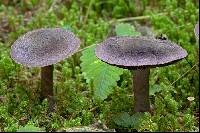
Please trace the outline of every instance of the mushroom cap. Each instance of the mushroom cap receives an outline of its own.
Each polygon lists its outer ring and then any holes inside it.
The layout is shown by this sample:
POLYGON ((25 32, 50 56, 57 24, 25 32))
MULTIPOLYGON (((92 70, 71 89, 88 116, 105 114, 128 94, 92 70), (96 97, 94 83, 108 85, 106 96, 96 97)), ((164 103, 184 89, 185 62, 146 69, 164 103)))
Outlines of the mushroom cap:
POLYGON ((41 28, 43 29, 38 29, 28 32, 17 39, 11 47, 11 58, 17 62, 17 63, 22 64, 29 67, 42 67, 54 64, 68 57, 77 51, 80 46, 80 40, 71 32, 61 28, 41 28))
POLYGON ((153 67, 167 65, 179 60, 187 56, 187 54, 186 50, 185 50, 179 46, 167 40, 163 40, 151 38, 149 38, 142 36, 133 37, 127 36, 118 36, 116 37, 111 37, 107 39, 101 43, 96 47, 95 52, 96 56, 101 60, 109 64, 114 65, 125 68, 129 68, 134 69, 134 67, 148 67, 146 66, 153 67))
POLYGON ((196 38, 199 39, 199 21, 195 26, 194 31, 196 38))

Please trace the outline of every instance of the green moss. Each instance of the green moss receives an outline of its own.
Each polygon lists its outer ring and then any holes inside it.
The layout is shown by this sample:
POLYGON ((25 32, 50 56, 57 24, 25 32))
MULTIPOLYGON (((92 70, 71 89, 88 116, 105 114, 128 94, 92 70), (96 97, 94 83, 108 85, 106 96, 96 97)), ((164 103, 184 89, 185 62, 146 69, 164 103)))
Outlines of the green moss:
MULTIPOLYGON (((56 98, 57 110, 54 114, 47 115, 47 102, 46 98, 43 102, 39 102, 40 80, 40 68, 27 68, 17 64, 10 58, 10 47, 17 38, 28 31, 38 28, 47 27, 67 27, 81 38, 81 49, 90 45, 99 43, 108 36, 113 36, 115 23, 120 18, 132 17, 142 15, 149 15, 151 19, 146 19, 136 20, 142 25, 146 24, 153 29, 156 35, 164 34, 169 39, 177 43, 187 50, 189 54, 187 58, 173 65, 165 67, 151 69, 150 82, 150 87, 156 84, 159 89, 154 95, 151 95, 150 99, 152 106, 152 112, 146 114, 141 120, 140 124, 137 129, 139 131, 199 131, 196 113, 199 109, 199 68, 193 66, 198 63, 198 46, 193 31, 194 26, 198 20, 199 6, 198 2, 190 0, 143 0, 134 2, 131 0, 117 0, 117 2, 112 0, 93 0, 93 3, 89 0, 71 1, 58 1, 55 3, 51 0, 46 1, 34 0, 29 1, 25 0, 11 2, 6 0, 1 0, 0 3, 0 95, 0 131, 8 131, 15 132, 20 128, 28 124, 40 128, 45 129, 45 131, 56 131, 63 128, 69 128, 79 126, 87 126, 100 121, 109 128, 120 129, 113 120, 112 117, 121 117, 117 115, 123 112, 127 112, 133 116, 134 100, 132 93, 132 75, 128 70, 124 71, 112 92, 104 101, 99 101, 94 98, 94 86, 92 83, 88 84, 84 78, 84 74, 80 67, 81 59, 80 61, 81 51, 74 56, 55 65, 54 78, 54 90, 56 98), (192 102, 187 101, 187 97, 195 97, 192 102), (167 13, 159 17, 158 13, 167 13), (114 23, 110 24, 111 20, 114 23)), ((128 21, 132 24, 132 21, 128 21)))

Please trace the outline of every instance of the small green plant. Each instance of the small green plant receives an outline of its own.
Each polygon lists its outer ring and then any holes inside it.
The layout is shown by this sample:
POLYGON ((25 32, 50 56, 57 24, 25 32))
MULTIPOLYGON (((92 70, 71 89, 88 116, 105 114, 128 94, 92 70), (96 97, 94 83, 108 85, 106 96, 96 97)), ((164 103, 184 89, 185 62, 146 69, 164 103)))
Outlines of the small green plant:
POLYGON ((127 23, 120 23, 116 25, 115 30, 117 36, 138 36, 142 34, 140 32, 136 32, 135 27, 127 23))
POLYGON ((114 117, 114 122, 119 126, 124 129, 138 129, 139 124, 140 122, 141 117, 142 119, 143 113, 136 113, 131 116, 126 112, 123 112, 118 115, 114 117))
POLYGON ((117 81, 121 78, 119 77, 123 72, 123 70, 119 68, 115 67, 113 67, 97 59, 94 52, 95 48, 95 45, 91 47, 84 51, 83 50, 83 54, 81 58, 82 63, 81 64, 82 71, 85 75, 86 80, 87 78, 87 83, 93 82, 91 83, 94 84, 94 96, 99 99, 103 100, 107 98, 107 97, 112 91, 112 87, 117 85, 116 81, 117 81))
POLYGON ((38 127, 36 127, 33 125, 24 125, 26 126, 22 126, 17 129, 17 132, 44 132, 44 130, 38 127))
MULTIPOLYGON (((96 56, 94 51, 95 51, 96 44, 93 46, 82 52, 82 56, 81 59, 82 63, 81 64, 82 72, 83 72, 86 79, 87 79, 87 83, 94 82, 91 84, 94 84, 94 96, 102 100, 106 99, 108 95, 112 93, 112 88, 117 85, 116 82, 121 78, 118 76, 122 75, 123 71, 123 69, 115 67, 116 66, 111 66, 99 60, 96 56)), ((118 36, 136 36, 140 35, 140 33, 135 31, 134 27, 129 24, 125 24, 121 23, 116 25, 115 31, 118 36)))

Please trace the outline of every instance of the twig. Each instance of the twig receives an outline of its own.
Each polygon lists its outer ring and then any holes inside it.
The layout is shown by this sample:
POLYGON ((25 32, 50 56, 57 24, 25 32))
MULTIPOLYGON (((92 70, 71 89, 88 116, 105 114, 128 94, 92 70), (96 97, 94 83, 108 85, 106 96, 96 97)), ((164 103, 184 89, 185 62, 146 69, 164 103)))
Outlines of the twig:
MULTIPOLYGON (((147 16, 143 16, 131 17, 123 18, 109 21, 110 25, 111 24, 115 22, 117 22, 130 21, 137 20, 148 19, 152 16, 149 15, 145 15, 147 16)), ((165 15, 168 13, 158 13, 160 14, 156 14, 159 15, 165 15)))
POLYGON ((53 0, 53 1, 48 11, 49 12, 51 12, 58 1, 57 0, 53 0))
POLYGON ((174 84, 179 80, 182 78, 188 73, 196 66, 199 64, 197 63, 194 65, 187 71, 177 79, 171 83, 171 86, 173 86, 173 84, 174 84))
POLYGON ((83 22, 83 26, 85 24, 88 18, 89 13, 92 6, 94 0, 90 0, 89 6, 84 19, 83 22))
POLYGON ((97 44, 92 44, 92 45, 85 47, 77 51, 77 53, 80 52, 84 51, 84 50, 93 46, 97 44))
POLYGON ((99 106, 96 106, 92 108, 88 111, 92 112, 95 111, 98 107, 99 106))
MULTIPOLYGON (((189 62, 187 58, 184 58, 190 66, 191 67, 193 67, 191 63, 189 62)), ((196 69, 195 70, 197 73, 196 69)))

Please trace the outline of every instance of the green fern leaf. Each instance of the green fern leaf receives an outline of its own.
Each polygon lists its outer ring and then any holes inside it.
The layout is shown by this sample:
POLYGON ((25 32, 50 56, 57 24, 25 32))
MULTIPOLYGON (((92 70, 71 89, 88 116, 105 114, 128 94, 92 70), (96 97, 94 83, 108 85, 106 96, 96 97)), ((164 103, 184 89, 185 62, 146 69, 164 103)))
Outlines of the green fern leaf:
POLYGON ((88 84, 92 78, 93 79, 94 87, 95 88, 94 93, 95 97, 100 99, 102 100, 106 99, 108 95, 112 92, 113 89, 112 88, 117 85, 116 80, 117 82, 120 78, 120 76, 123 72, 123 69, 109 65, 99 60, 95 55, 95 49, 96 45, 94 45, 82 52, 81 61, 81 68, 85 78, 87 81, 88 84))
POLYGON ((134 26, 131 25, 126 23, 120 23, 116 25, 115 30, 115 31, 118 36, 137 36, 141 35, 141 33, 136 31, 135 30, 134 26))

